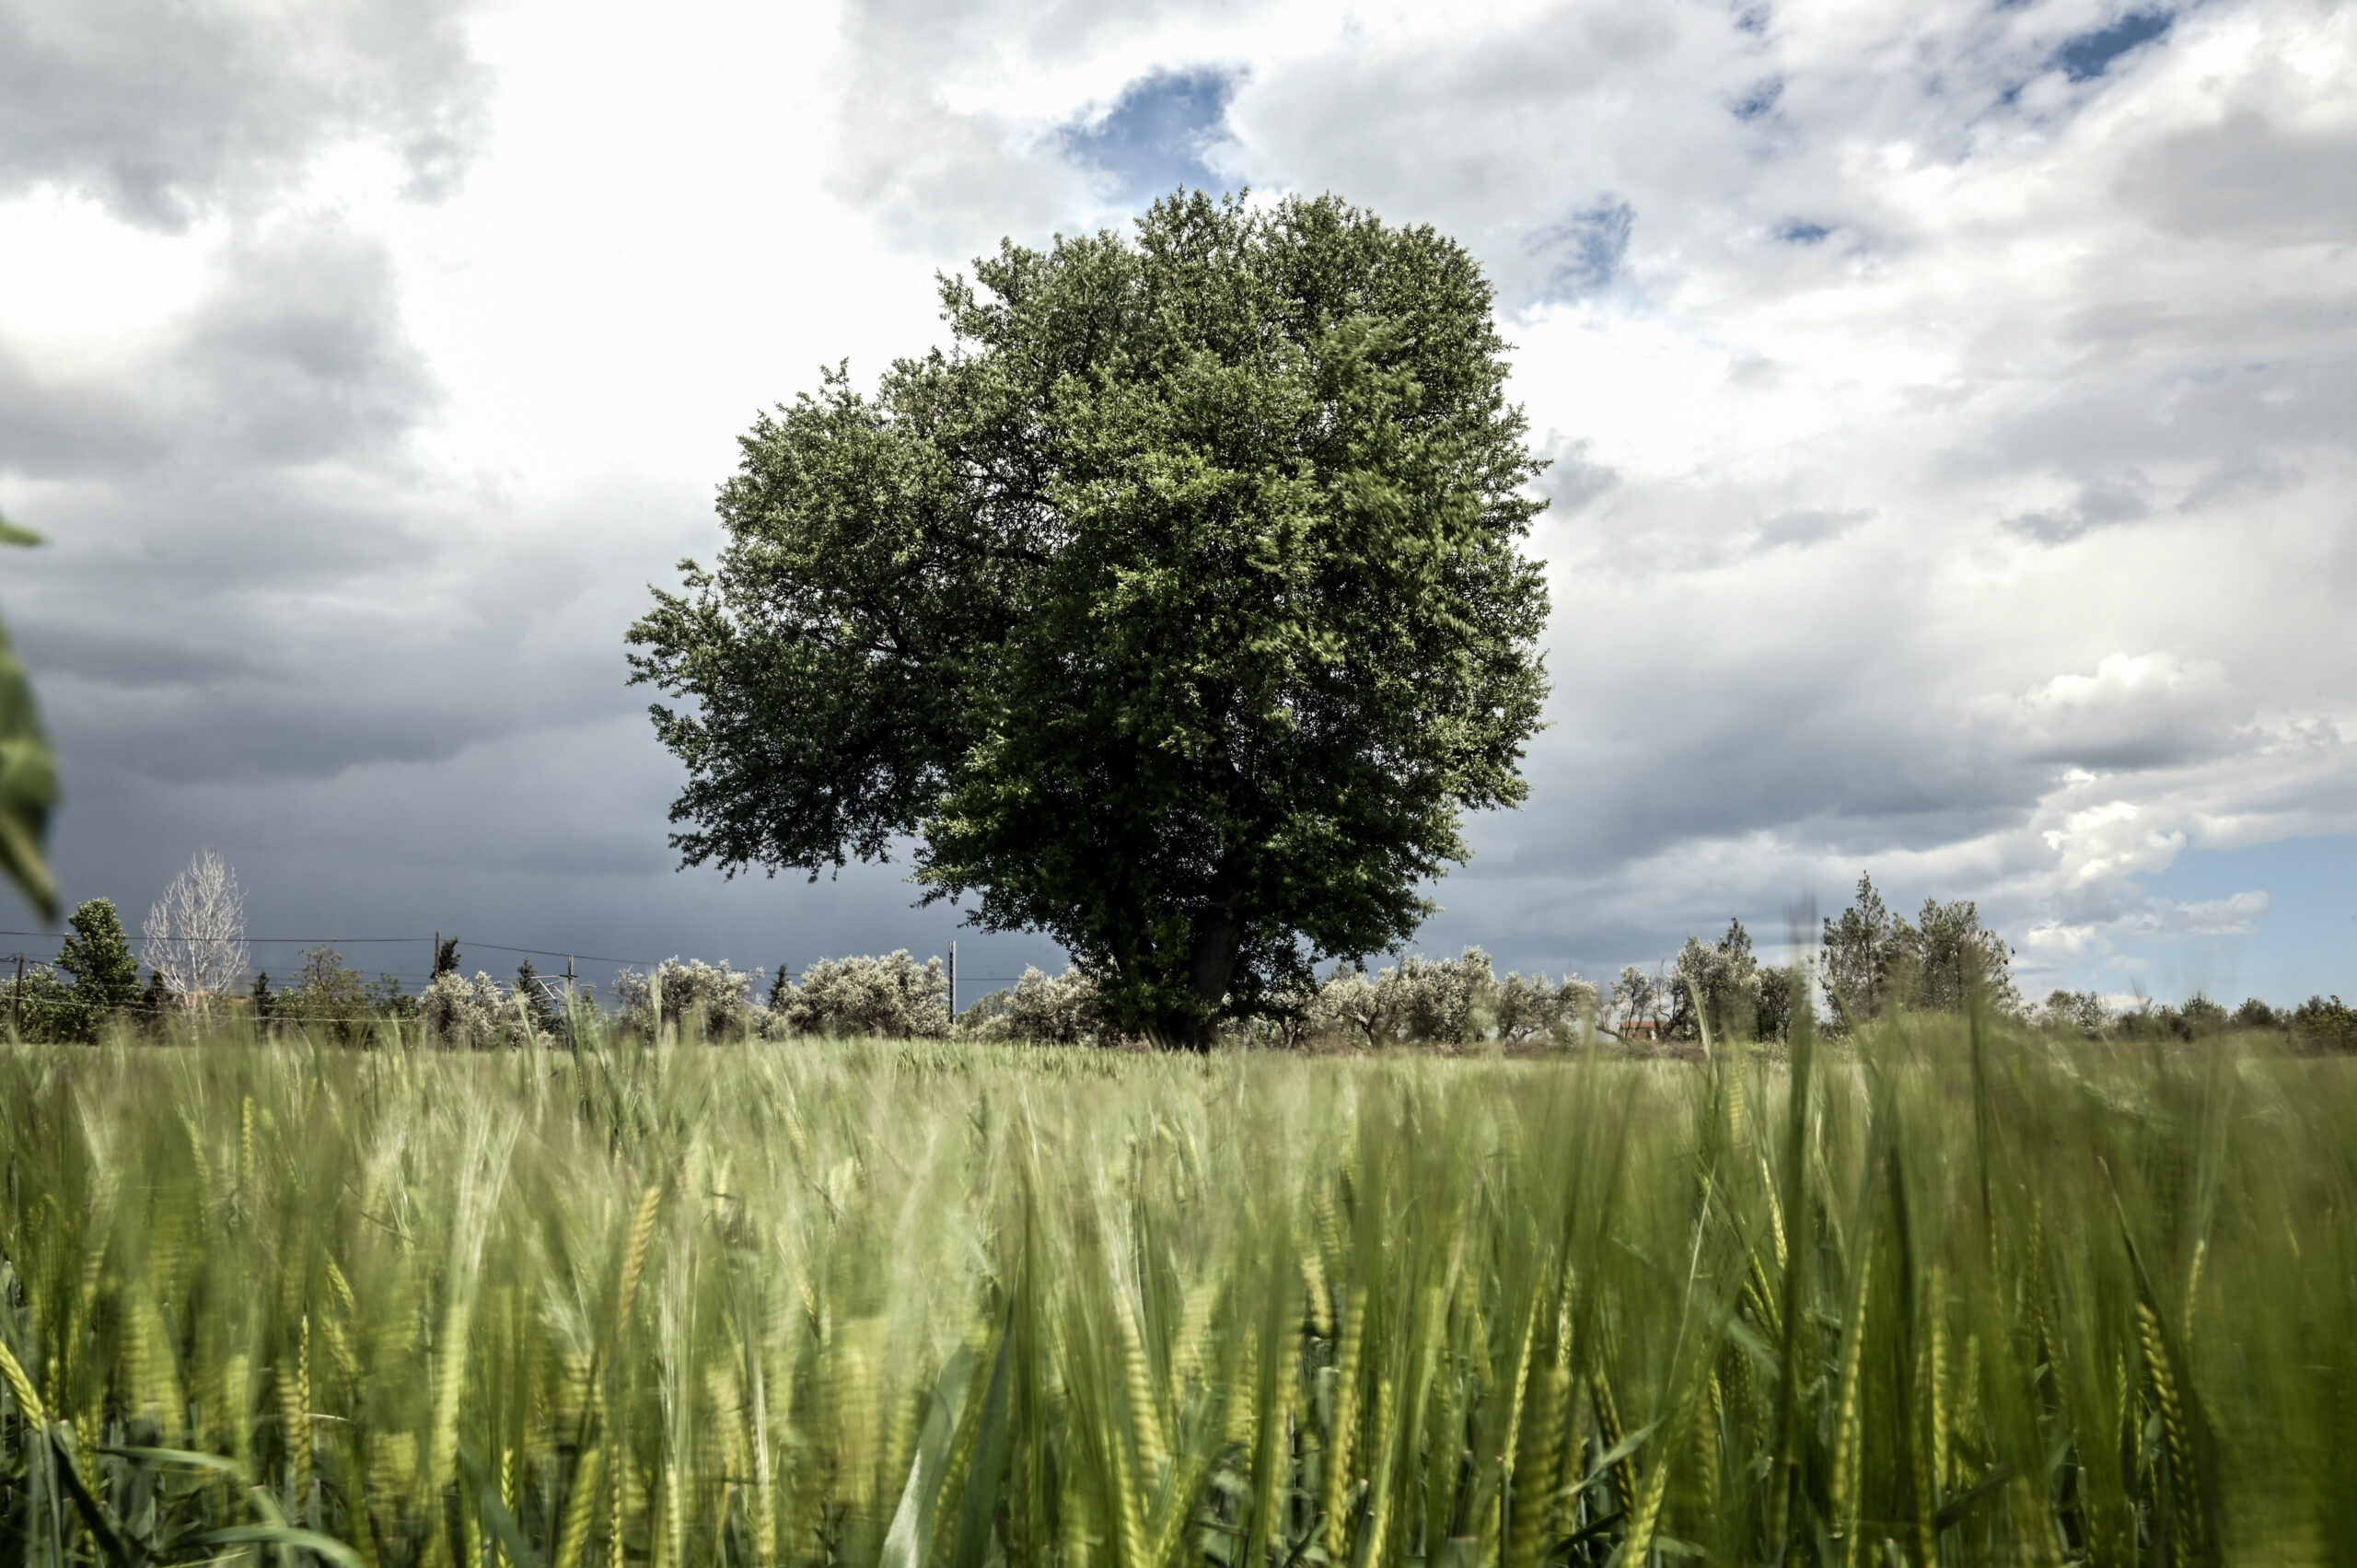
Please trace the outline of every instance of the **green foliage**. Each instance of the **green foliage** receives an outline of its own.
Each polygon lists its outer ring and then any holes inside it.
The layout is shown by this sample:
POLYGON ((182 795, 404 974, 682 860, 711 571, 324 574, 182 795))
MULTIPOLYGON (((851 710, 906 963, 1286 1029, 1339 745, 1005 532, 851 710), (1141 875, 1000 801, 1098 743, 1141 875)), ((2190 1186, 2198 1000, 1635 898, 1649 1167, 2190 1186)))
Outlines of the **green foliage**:
POLYGON ((1823 984, 1835 1020, 1877 1018, 1897 1003, 1905 987, 1909 927, 1903 919, 1887 909, 1868 876, 1862 875, 1853 904, 1838 918, 1825 920, 1820 949, 1823 984))
POLYGON ((2357 1529, 2342 1465, 2357 1400, 2355 1076, 2348 1063, 2099 1046, 1923 1015, 1860 1031, 1856 1068, 1813 1073, 1804 1028, 1784 1070, 1734 1051, 1707 1066, 1221 1055, 1201 1063, 1112 1052, 871 1042, 679 1050, 598 1034, 572 1052, 330 1051, 296 1041, 0 1050, 0 1562, 197 1564, 260 1547, 344 1563, 938 1565, 1440 1563, 2159 1564, 2323 1561, 2357 1529))
POLYGON ((28 964, 21 978, 8 975, 7 1016, 18 1039, 41 1041, 71 1041, 87 1038, 85 1031, 88 1019, 73 987, 66 983, 50 965, 28 964))
POLYGON ((2292 1011, 2288 1019, 2293 1036, 2305 1049, 2339 1052, 2357 1051, 2357 1009, 2344 1004, 2337 993, 2328 998, 2313 996, 2292 1011))
POLYGON ((62 1029, 41 1037, 94 1041, 111 1016, 136 1008, 140 999, 139 968, 113 903, 104 898, 83 901, 69 918, 69 933, 63 943, 55 968, 73 981, 68 1018, 60 1019, 62 1029))
POLYGON ((308 1030, 328 1039, 352 1042, 365 1037, 373 1010, 366 982, 334 947, 323 945, 304 950, 296 981, 279 994, 276 1013, 297 1021, 308 1030))
POLYGON ((1747 933, 1738 920, 1731 920, 1727 933, 1710 947, 1690 935, 1673 962, 1669 1015, 1664 1032, 1671 1039, 1698 1040, 1705 1020, 1715 1039, 1751 1039, 1757 1035, 1766 982, 1747 933))
POLYGON ((2278 1028, 2283 1027, 2286 1019, 2263 999, 2253 997, 2245 1000, 2233 1015, 2233 1024, 2238 1028, 2248 1030, 2278 1028))
POLYGON ((1657 1030, 1664 1021, 1662 1013, 1669 1005, 1669 989, 1663 980, 1635 965, 1625 966, 1613 985, 1608 1004, 1617 1026, 1625 1036, 1635 1032, 1633 1026, 1646 1026, 1657 1030))
POLYGON ((142 992, 135 1013, 144 1029, 152 1033, 162 1033, 178 1005, 160 970, 151 970, 146 983, 142 992))
POLYGON ((2102 1035, 2112 1024, 2110 1009, 2099 995, 2092 991, 2073 992, 2058 988, 2050 993, 2040 1011, 2040 1021, 2049 1028, 2093 1039, 2102 1035))
POLYGON ((685 585, 630 629, 634 677, 693 705, 651 709, 660 738, 689 768, 673 841, 690 864, 817 869, 884 855, 908 834, 928 899, 974 896, 982 927, 1047 931, 1090 973, 1109 1023, 1126 1034, 1204 1045, 1216 1019, 1286 1012, 1326 957, 1354 959, 1404 941, 1429 910, 1417 886, 1466 856, 1460 813, 1521 799, 1517 764, 1546 691, 1535 645, 1548 610, 1542 573, 1519 547, 1537 511, 1524 417, 1504 400, 1507 370, 1486 283, 1467 251, 1426 227, 1397 229, 1330 198, 1256 206, 1194 194, 1158 201, 1129 239, 1109 232, 1036 251, 1011 244, 941 290, 954 347, 893 366, 870 401, 842 373, 754 425, 718 505, 730 540, 713 572, 684 562, 685 585))
POLYGON ((1838 918, 1825 920, 1821 950, 1822 982, 1836 1025, 1878 1017, 1896 1007, 1961 1015, 1977 1004, 2008 1014, 2020 1011, 2021 1002, 2010 978, 2011 948, 1997 933, 1981 927, 1974 900, 1926 901, 1915 924, 1888 911, 1868 877, 1862 875, 1855 902, 1838 918))
POLYGON ((527 955, 519 963, 512 994, 520 1004, 525 1025, 534 1036, 554 1037, 562 1033, 563 1026, 563 1013, 544 984, 531 958, 527 955))
POLYGON ((1750 1038, 1761 1041, 1783 1041, 1789 1039, 1799 1012, 1807 1011, 1815 1017, 1810 1003, 1812 972, 1805 961, 1784 966, 1762 965, 1758 970, 1759 990, 1750 1038))
MULTIPOLYGON (((55 918, 57 890, 42 853, 48 819, 59 797, 56 759, 42 725, 27 670, 10 645, 5 628, 0 628, 0 870, 46 922, 55 918)), ((23 546, 40 543, 39 536, 0 519, 0 544, 23 546)))

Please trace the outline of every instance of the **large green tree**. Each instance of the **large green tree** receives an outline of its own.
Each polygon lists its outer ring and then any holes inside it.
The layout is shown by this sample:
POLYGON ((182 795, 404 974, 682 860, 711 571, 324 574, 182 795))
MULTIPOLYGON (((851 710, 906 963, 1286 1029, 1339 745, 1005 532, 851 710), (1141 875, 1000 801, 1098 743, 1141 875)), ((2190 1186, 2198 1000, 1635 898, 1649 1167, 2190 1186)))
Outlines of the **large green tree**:
POLYGON ((819 869, 882 857, 909 835, 926 900, 971 897, 976 924, 1051 933, 1093 978, 1113 1025, 1167 1043, 1206 1044, 1219 1017, 1272 1011, 1328 958, 1356 958, 1404 940, 1432 909, 1417 884, 1466 859, 1461 814, 1521 799, 1517 764, 1547 690, 1535 646, 1548 613, 1542 572, 1520 547, 1542 503, 1483 275, 1463 249, 1427 227, 1399 228, 1331 198, 1256 206, 1185 192, 1156 203, 1129 237, 1109 232, 1032 250, 1011 243, 939 291, 952 346, 893 365, 870 398, 840 367, 741 437, 742 467, 718 494, 728 540, 714 570, 682 562, 685 583, 630 629, 634 677, 688 703, 651 709, 659 738, 688 767, 672 840, 688 864, 819 869))

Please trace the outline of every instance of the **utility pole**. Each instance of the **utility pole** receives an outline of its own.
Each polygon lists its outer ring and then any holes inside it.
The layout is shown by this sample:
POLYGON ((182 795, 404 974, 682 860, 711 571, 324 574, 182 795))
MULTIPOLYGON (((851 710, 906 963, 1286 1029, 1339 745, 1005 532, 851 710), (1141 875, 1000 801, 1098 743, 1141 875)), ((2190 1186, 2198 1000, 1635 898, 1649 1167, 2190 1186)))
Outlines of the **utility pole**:
POLYGON ((15 955, 16 973, 12 1001, 12 1033, 21 1035, 21 995, 26 957, 20 952, 15 955))
POLYGON ((953 1026, 958 1015, 958 945, 954 937, 949 946, 949 974, 950 1007, 953 1026))

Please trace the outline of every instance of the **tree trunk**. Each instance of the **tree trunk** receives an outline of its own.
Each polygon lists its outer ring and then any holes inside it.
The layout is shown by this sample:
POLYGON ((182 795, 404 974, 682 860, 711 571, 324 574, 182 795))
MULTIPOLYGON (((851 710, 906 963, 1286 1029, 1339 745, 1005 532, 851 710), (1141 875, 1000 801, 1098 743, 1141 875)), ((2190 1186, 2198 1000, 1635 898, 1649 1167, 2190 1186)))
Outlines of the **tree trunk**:
POLYGON ((1188 1020, 1178 1042, 1185 1049, 1206 1053, 1213 1042, 1216 1019, 1238 956, 1243 934, 1242 923, 1229 904, 1206 910, 1198 919, 1190 968, 1190 987, 1197 1005, 1195 1016, 1188 1020))

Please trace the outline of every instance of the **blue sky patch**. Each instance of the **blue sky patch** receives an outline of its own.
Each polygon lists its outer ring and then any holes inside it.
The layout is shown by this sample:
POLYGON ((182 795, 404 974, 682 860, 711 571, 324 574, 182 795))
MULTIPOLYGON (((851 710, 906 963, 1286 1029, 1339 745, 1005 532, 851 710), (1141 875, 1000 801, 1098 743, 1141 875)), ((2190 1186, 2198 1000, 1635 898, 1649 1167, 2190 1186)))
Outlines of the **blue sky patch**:
MULTIPOLYGON (((2154 894, 2190 902, 2225 899, 2252 889, 2267 892, 2270 905, 2247 936, 2122 943, 2124 949, 2147 960, 2145 981, 2156 999, 2176 1001, 2199 989, 2230 1007, 2250 994, 2284 1007, 2320 993, 2357 998, 2357 834, 2327 834, 2230 849, 2188 849, 2165 870, 2145 879, 2154 894)), ((2119 983, 2112 977, 2095 981, 2100 986, 2119 983)))
POLYGON ((1204 151, 1220 135, 1237 79, 1234 72, 1201 68, 1184 72, 1156 72, 1129 84, 1102 122, 1068 128, 1063 139, 1072 157, 1111 176, 1123 198, 1132 200, 1165 195, 1179 184, 1218 192, 1225 183, 1203 161, 1204 151))
POLYGON ((1782 226, 1775 232, 1776 238, 1788 243, 1803 245, 1814 245, 1822 241, 1833 231, 1827 226, 1812 222, 1792 221, 1782 226))
POLYGON ((2165 10, 2131 11, 2107 26, 2080 34, 2065 41, 2053 53, 2053 64, 2061 67, 2072 82, 2083 82, 2102 75, 2118 58, 2164 35, 2173 24, 2173 15, 2165 10))
POLYGON ((1733 105, 1733 112, 1739 121, 1751 122, 1765 116, 1778 106, 1784 86, 1782 78, 1771 76, 1759 82, 1733 105))
POLYGON ((1633 227, 1634 211, 1626 202, 1609 198, 1589 207, 1575 210, 1561 224, 1539 232, 1533 239, 1533 252, 1557 256, 1558 263, 1550 274, 1546 294, 1550 297, 1572 298, 1599 291, 1612 281, 1624 261, 1633 227))

